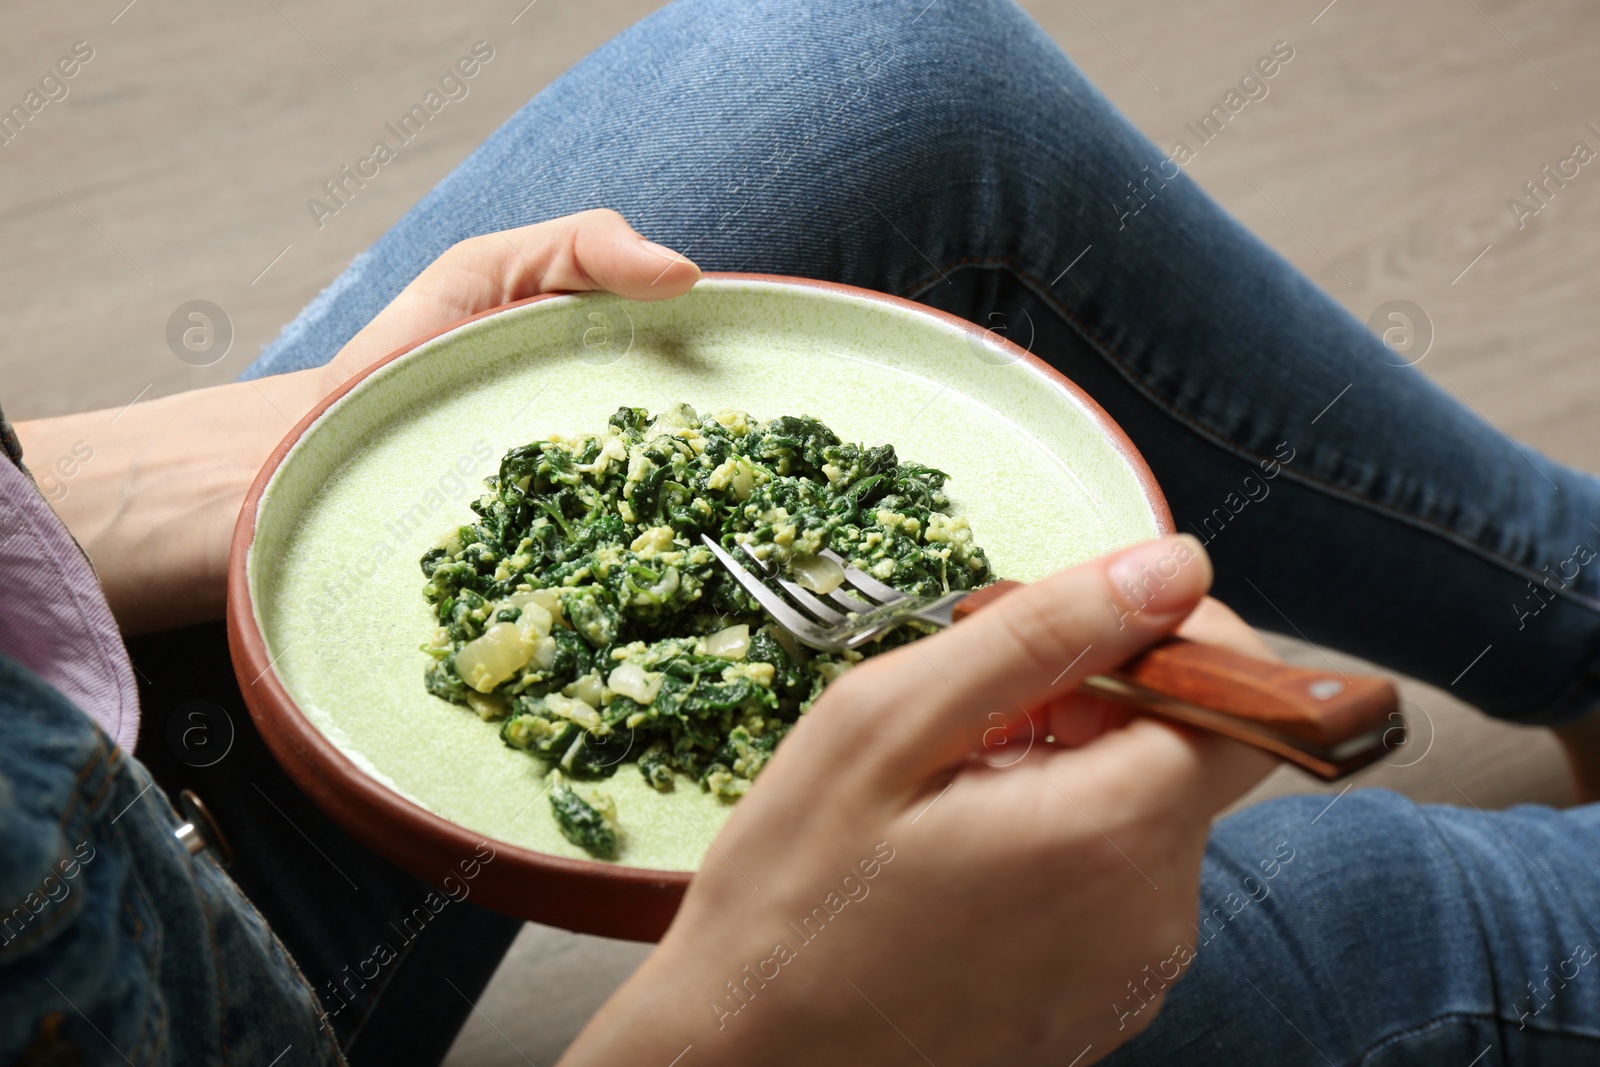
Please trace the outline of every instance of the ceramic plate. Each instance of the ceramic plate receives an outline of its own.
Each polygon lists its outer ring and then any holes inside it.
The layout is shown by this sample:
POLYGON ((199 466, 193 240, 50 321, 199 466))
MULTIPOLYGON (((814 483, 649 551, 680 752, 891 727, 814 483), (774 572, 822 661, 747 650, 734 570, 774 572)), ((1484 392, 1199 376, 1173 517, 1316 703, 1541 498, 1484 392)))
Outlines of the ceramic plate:
MULTIPOLYGON (((331 812, 368 842, 400 824, 427 838, 448 824, 453 848, 481 838, 513 847, 524 875, 526 852, 569 861, 553 867, 580 879, 632 867, 642 880, 681 887, 702 856, 732 807, 690 786, 657 795, 629 765, 607 782, 628 835, 617 866, 595 862, 562 838, 543 798, 542 766, 499 742, 497 726, 425 693, 423 644, 433 627, 417 559, 448 530, 473 518, 468 506, 507 449, 549 434, 597 431, 622 404, 658 410, 682 400, 702 413, 736 407, 762 419, 791 413, 818 416, 846 440, 893 444, 900 456, 945 470, 954 512, 966 516, 998 575, 1025 581, 1170 529, 1170 515, 1148 469, 1122 433, 1090 399, 1038 360, 968 323, 905 301, 842 286, 761 276, 711 275, 678 299, 642 304, 600 294, 538 298, 472 319, 379 364, 309 416, 280 447, 251 491, 236 539, 230 616, 239 668, 252 708, 279 757, 331 812)), ((386 840, 390 855, 413 847, 386 840)))

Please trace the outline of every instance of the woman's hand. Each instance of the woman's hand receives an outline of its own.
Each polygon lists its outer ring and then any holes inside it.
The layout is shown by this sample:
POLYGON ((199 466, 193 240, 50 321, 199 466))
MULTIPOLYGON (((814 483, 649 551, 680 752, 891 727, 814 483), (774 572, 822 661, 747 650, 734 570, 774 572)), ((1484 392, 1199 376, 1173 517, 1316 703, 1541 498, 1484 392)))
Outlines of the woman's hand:
POLYGON ((462 240, 434 261, 328 363, 315 396, 316 401, 370 364, 397 349, 480 312, 544 293, 601 290, 644 302, 684 294, 700 277, 699 268, 680 254, 644 239, 616 211, 596 209, 538 224, 462 240))
POLYGON ((836 682, 794 729, 716 841, 661 946, 590 1023, 564 1063, 668 1062, 692 1044, 692 1063, 1004 1064, 1093 1062, 1133 1036, 1156 1012, 1119 1013, 1134 989, 1160 998, 1145 981, 1192 940, 1200 863, 1212 816, 1270 770, 1271 759, 1240 744, 1137 717, 1072 692, 1087 675, 1114 668, 1185 620, 1184 635, 1259 655, 1266 651, 1247 627, 1214 601, 1190 617, 1211 582, 1210 562, 1192 537, 1143 544, 1020 589, 945 632, 864 663, 836 682))
POLYGON ((641 301, 681 295, 699 278, 699 269, 679 254, 643 240, 616 211, 597 210, 459 242, 428 267, 324 367, 192 391, 139 404, 120 412, 109 410, 18 423, 27 463, 44 471, 63 456, 92 456, 51 504, 92 559, 120 627, 129 634, 220 618, 225 606, 227 559, 231 535, 245 493, 275 444, 326 395, 382 356, 481 311, 543 292, 606 289, 641 301))

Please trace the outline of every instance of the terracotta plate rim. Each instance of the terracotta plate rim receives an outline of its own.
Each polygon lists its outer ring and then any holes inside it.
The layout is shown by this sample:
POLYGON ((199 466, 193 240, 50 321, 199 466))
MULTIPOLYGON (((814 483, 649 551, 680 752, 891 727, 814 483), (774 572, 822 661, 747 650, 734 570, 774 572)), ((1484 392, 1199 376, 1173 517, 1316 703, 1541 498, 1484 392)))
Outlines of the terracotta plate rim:
MULTIPOLYGON (((517 867, 580 878, 596 878, 654 888, 686 888, 695 872, 632 867, 557 856, 485 837, 430 811, 375 779, 330 741, 301 710, 277 677, 257 623, 249 586, 247 564, 261 498, 291 448, 336 403, 381 368, 468 324, 572 293, 543 294, 480 312, 399 348, 355 374, 308 412, 273 449, 246 494, 231 542, 228 564, 227 625, 236 668, 247 705, 266 742, 301 787, 343 825, 367 823, 373 814, 381 814, 385 823, 409 824, 425 841, 398 850, 415 855, 418 844, 430 844, 467 856, 492 840, 497 858, 506 854, 517 867), (310 764, 336 767, 342 788, 330 787, 331 776, 316 776, 310 764)), ((1081 408, 1134 472, 1160 534, 1173 533, 1172 513, 1151 469, 1121 427, 1082 389, 1032 353, 958 316, 900 297, 835 282, 759 273, 706 272, 703 279, 714 282, 751 282, 794 287, 865 300, 930 317, 980 343, 992 344, 1025 364, 1081 408)))

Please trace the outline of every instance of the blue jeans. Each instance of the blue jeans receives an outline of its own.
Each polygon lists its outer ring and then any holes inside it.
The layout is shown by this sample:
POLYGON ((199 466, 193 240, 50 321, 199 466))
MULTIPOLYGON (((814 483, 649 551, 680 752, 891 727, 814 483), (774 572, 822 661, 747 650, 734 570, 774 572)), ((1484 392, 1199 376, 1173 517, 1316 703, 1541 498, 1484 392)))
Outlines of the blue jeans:
MULTIPOLYGON (((680 0, 602 48, 527 105, 327 289, 253 364, 247 377, 323 363, 436 256, 459 239, 601 206, 618 209, 646 236, 683 252, 708 269, 767 271, 837 280, 914 298, 1008 333, 1088 390, 1132 436, 1165 488, 1178 524, 1205 539, 1216 565, 1218 595, 1257 626, 1301 634, 1446 687, 1494 716, 1549 723, 1589 712, 1599 698, 1600 566, 1591 566, 1600 537, 1600 482, 1518 446, 1442 391, 1225 212, 1121 116, 1032 21, 1009 1, 680 0), (1282 473, 1266 481, 1262 463, 1276 458, 1282 473)), ((1207 858, 1191 966, 1152 1027, 1115 1061, 1249 1064, 1455 1062, 1591 1062, 1600 1056, 1600 963, 1592 964, 1600 922, 1600 808, 1491 812, 1416 805, 1393 794, 1366 790, 1342 797, 1272 801, 1218 823, 1207 858)), ((1156 959, 1106 1002, 1129 1025, 1177 964, 1156 959)))
MULTIPOLYGON (((462 238, 601 206, 617 208, 645 234, 708 267, 824 277, 909 296, 1010 334, 1086 388, 1129 433, 1156 471, 1180 525, 1202 536, 1216 561, 1218 594, 1258 626, 1290 630, 1446 686, 1491 714, 1530 723, 1572 719, 1596 704, 1600 582, 1590 566, 1600 499, 1596 480, 1519 448, 1440 391, 1215 205, 1108 104, 1047 37, 1008 0, 681 0, 605 46, 525 107, 314 301, 244 374, 255 377, 323 363, 447 246, 462 238)), ((1600 1053, 1600 927, 1600 809, 1480 811, 1415 805, 1389 793, 1362 790, 1341 797, 1276 800, 1219 822, 1207 853, 1194 939, 1104 994, 1108 1012, 1133 1027, 1158 991, 1168 999, 1150 1028, 1107 1062, 1257 1064, 1593 1062, 1600 1053)), ((332 900, 320 921, 336 922, 349 908, 332 900)))
POLYGON ((1600 564, 1600 488, 1594 479, 1518 446, 1427 380, 1207 197, 1128 123, 1019 9, 1001 0, 715 4, 695 0, 675 4, 611 41, 523 108, 322 293, 243 373, 250 378, 324 363, 446 247, 467 237, 602 206, 619 210, 646 236, 681 251, 709 270, 757 270, 836 280, 910 297, 1006 332, 1084 387, 1123 426, 1153 466, 1179 524, 1204 539, 1217 565, 1217 594, 1255 625, 1304 635, 1442 686, 1493 715, 1529 722, 1560 721, 1600 705, 1600 564), (1263 481, 1261 463, 1288 456, 1280 477, 1263 481))

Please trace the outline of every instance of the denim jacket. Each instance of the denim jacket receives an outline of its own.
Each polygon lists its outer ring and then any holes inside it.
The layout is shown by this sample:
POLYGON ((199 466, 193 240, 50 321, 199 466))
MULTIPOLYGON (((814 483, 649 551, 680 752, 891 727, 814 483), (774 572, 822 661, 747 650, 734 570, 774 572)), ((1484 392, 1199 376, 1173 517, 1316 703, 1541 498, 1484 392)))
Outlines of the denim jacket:
POLYGON ((0 655, 0 1062, 11 1064, 232 1064, 267 1065, 343 1064, 337 1044, 319 1025, 320 1010, 313 992, 257 911, 206 851, 192 857, 174 834, 181 821, 142 765, 120 749, 74 705, 28 670, 0 655))

